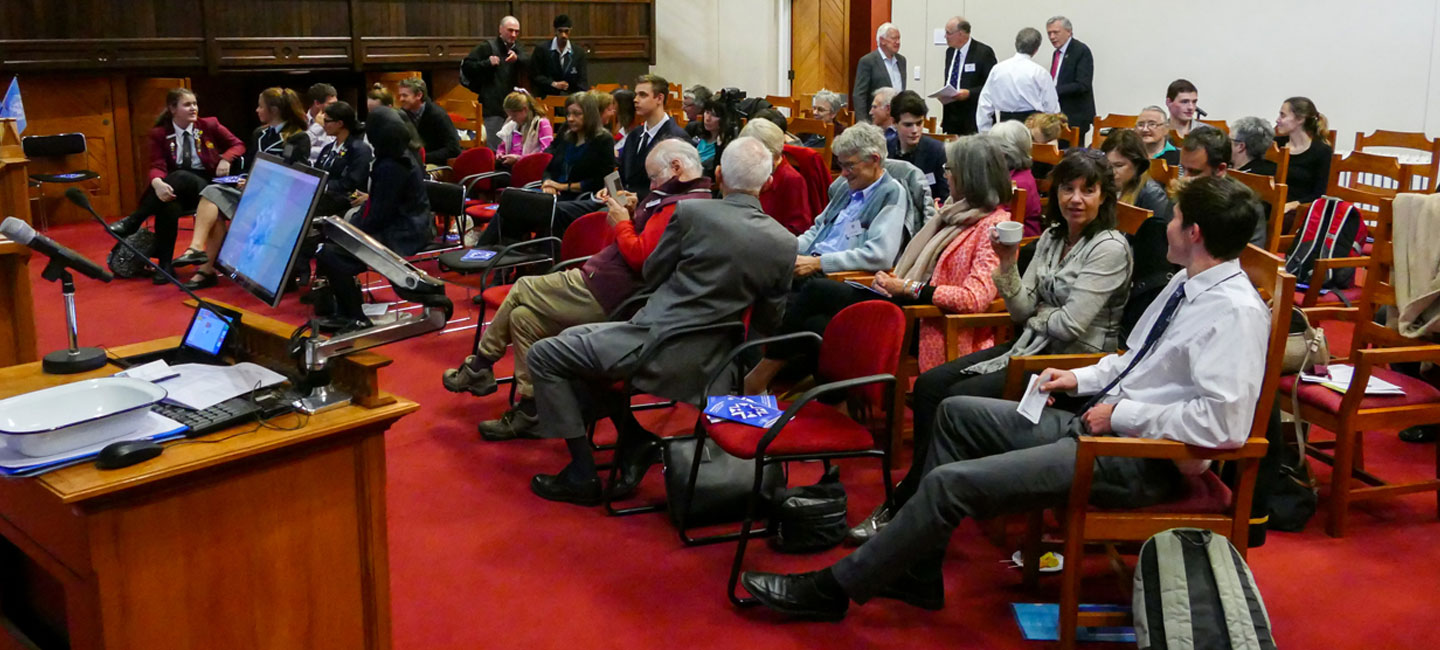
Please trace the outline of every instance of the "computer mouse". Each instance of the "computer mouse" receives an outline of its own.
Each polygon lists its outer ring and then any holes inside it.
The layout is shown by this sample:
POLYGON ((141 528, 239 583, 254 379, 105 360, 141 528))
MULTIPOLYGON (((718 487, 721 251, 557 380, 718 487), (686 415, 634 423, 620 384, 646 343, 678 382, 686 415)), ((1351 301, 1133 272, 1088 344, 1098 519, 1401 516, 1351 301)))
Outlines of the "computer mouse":
POLYGON ((160 444, 147 440, 136 440, 134 441, 121 441, 109 444, 100 451, 96 459, 95 464, 98 469, 110 470, 128 467, 158 457, 165 450, 160 444))

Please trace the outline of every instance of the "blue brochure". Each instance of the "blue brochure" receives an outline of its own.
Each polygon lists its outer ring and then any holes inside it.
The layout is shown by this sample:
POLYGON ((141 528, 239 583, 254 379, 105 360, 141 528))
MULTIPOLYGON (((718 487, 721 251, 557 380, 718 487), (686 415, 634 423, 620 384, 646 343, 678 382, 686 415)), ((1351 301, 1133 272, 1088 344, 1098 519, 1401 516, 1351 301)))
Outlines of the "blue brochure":
POLYGON ((480 262, 487 261, 493 258, 497 253, 496 251, 487 249, 471 249, 462 256, 462 261, 469 262, 480 262))
POLYGON ((712 396, 708 398, 705 412, 713 422, 722 419, 762 428, 770 427, 783 413, 773 396, 764 395, 760 396, 712 396))

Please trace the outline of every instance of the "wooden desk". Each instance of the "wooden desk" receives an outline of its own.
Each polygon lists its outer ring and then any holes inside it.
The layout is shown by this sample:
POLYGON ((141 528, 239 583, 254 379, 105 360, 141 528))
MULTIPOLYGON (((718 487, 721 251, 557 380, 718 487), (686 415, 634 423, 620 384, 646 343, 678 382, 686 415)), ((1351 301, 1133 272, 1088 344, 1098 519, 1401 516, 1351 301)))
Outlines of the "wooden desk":
POLYGON ((30 250, 24 246, 0 236, 0 367, 31 362, 38 360, 35 323, 28 266, 30 250))
MULTIPOLYGON (((287 415, 272 424, 297 427, 289 432, 246 425, 200 438, 213 444, 169 444, 160 458, 120 470, 101 471, 86 463, 29 479, 0 479, 0 630, 0 650, 34 647, 82 650, 283 649, 385 650, 390 647, 384 432, 399 418, 418 409, 414 402, 377 392, 370 408, 354 405, 311 416, 287 415)), ((113 365, 84 375, 42 375, 38 362, 0 369, 0 398, 52 385, 114 373, 113 365)), ((254 314, 244 312, 241 325, 250 338, 287 326, 254 314)), ((117 354, 131 354, 176 345, 179 337, 118 348, 117 354)), ((384 358, 368 354, 371 372, 384 358)))

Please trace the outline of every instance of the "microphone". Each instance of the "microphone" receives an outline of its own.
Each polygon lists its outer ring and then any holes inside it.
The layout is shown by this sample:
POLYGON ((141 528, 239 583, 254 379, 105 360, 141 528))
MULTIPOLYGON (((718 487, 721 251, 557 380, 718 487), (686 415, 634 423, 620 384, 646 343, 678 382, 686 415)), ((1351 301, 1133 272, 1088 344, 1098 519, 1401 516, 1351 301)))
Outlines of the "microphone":
POLYGON ((72 187, 65 191, 65 197, 74 204, 86 211, 101 225, 103 230, 118 242, 129 250, 173 284, 179 288, 198 303, 204 305, 211 304, 193 292, 161 266, 151 260, 147 252, 141 251, 124 238, 110 230, 104 220, 93 208, 87 194, 78 188, 72 187))
POLYGON ((1207 112, 1197 106, 1196 111, 1198 117, 1203 118, 1208 116, 1207 112))
POLYGON ((28 223, 13 216, 5 219, 0 225, 0 233, 19 243, 28 247, 90 278, 108 282, 113 279, 113 275, 105 269, 76 252, 35 231, 28 223))

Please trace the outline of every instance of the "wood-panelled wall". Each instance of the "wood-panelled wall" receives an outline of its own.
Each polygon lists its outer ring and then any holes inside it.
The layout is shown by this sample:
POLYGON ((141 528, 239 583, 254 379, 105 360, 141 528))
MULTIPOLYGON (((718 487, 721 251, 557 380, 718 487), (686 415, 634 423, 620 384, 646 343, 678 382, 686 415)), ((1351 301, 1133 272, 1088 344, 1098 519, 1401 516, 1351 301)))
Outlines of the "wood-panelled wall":
POLYGON ((230 70, 348 68, 358 71, 382 66, 457 63, 480 39, 496 35, 499 19, 508 14, 521 18, 523 42, 529 46, 551 37, 551 19, 564 12, 575 20, 575 39, 590 49, 594 60, 654 60, 654 0, 574 0, 567 2, 522 0, 238 0, 8 0, 0 4, 0 70, 11 72, 45 70, 158 70, 184 72, 203 68, 212 73, 230 70))

